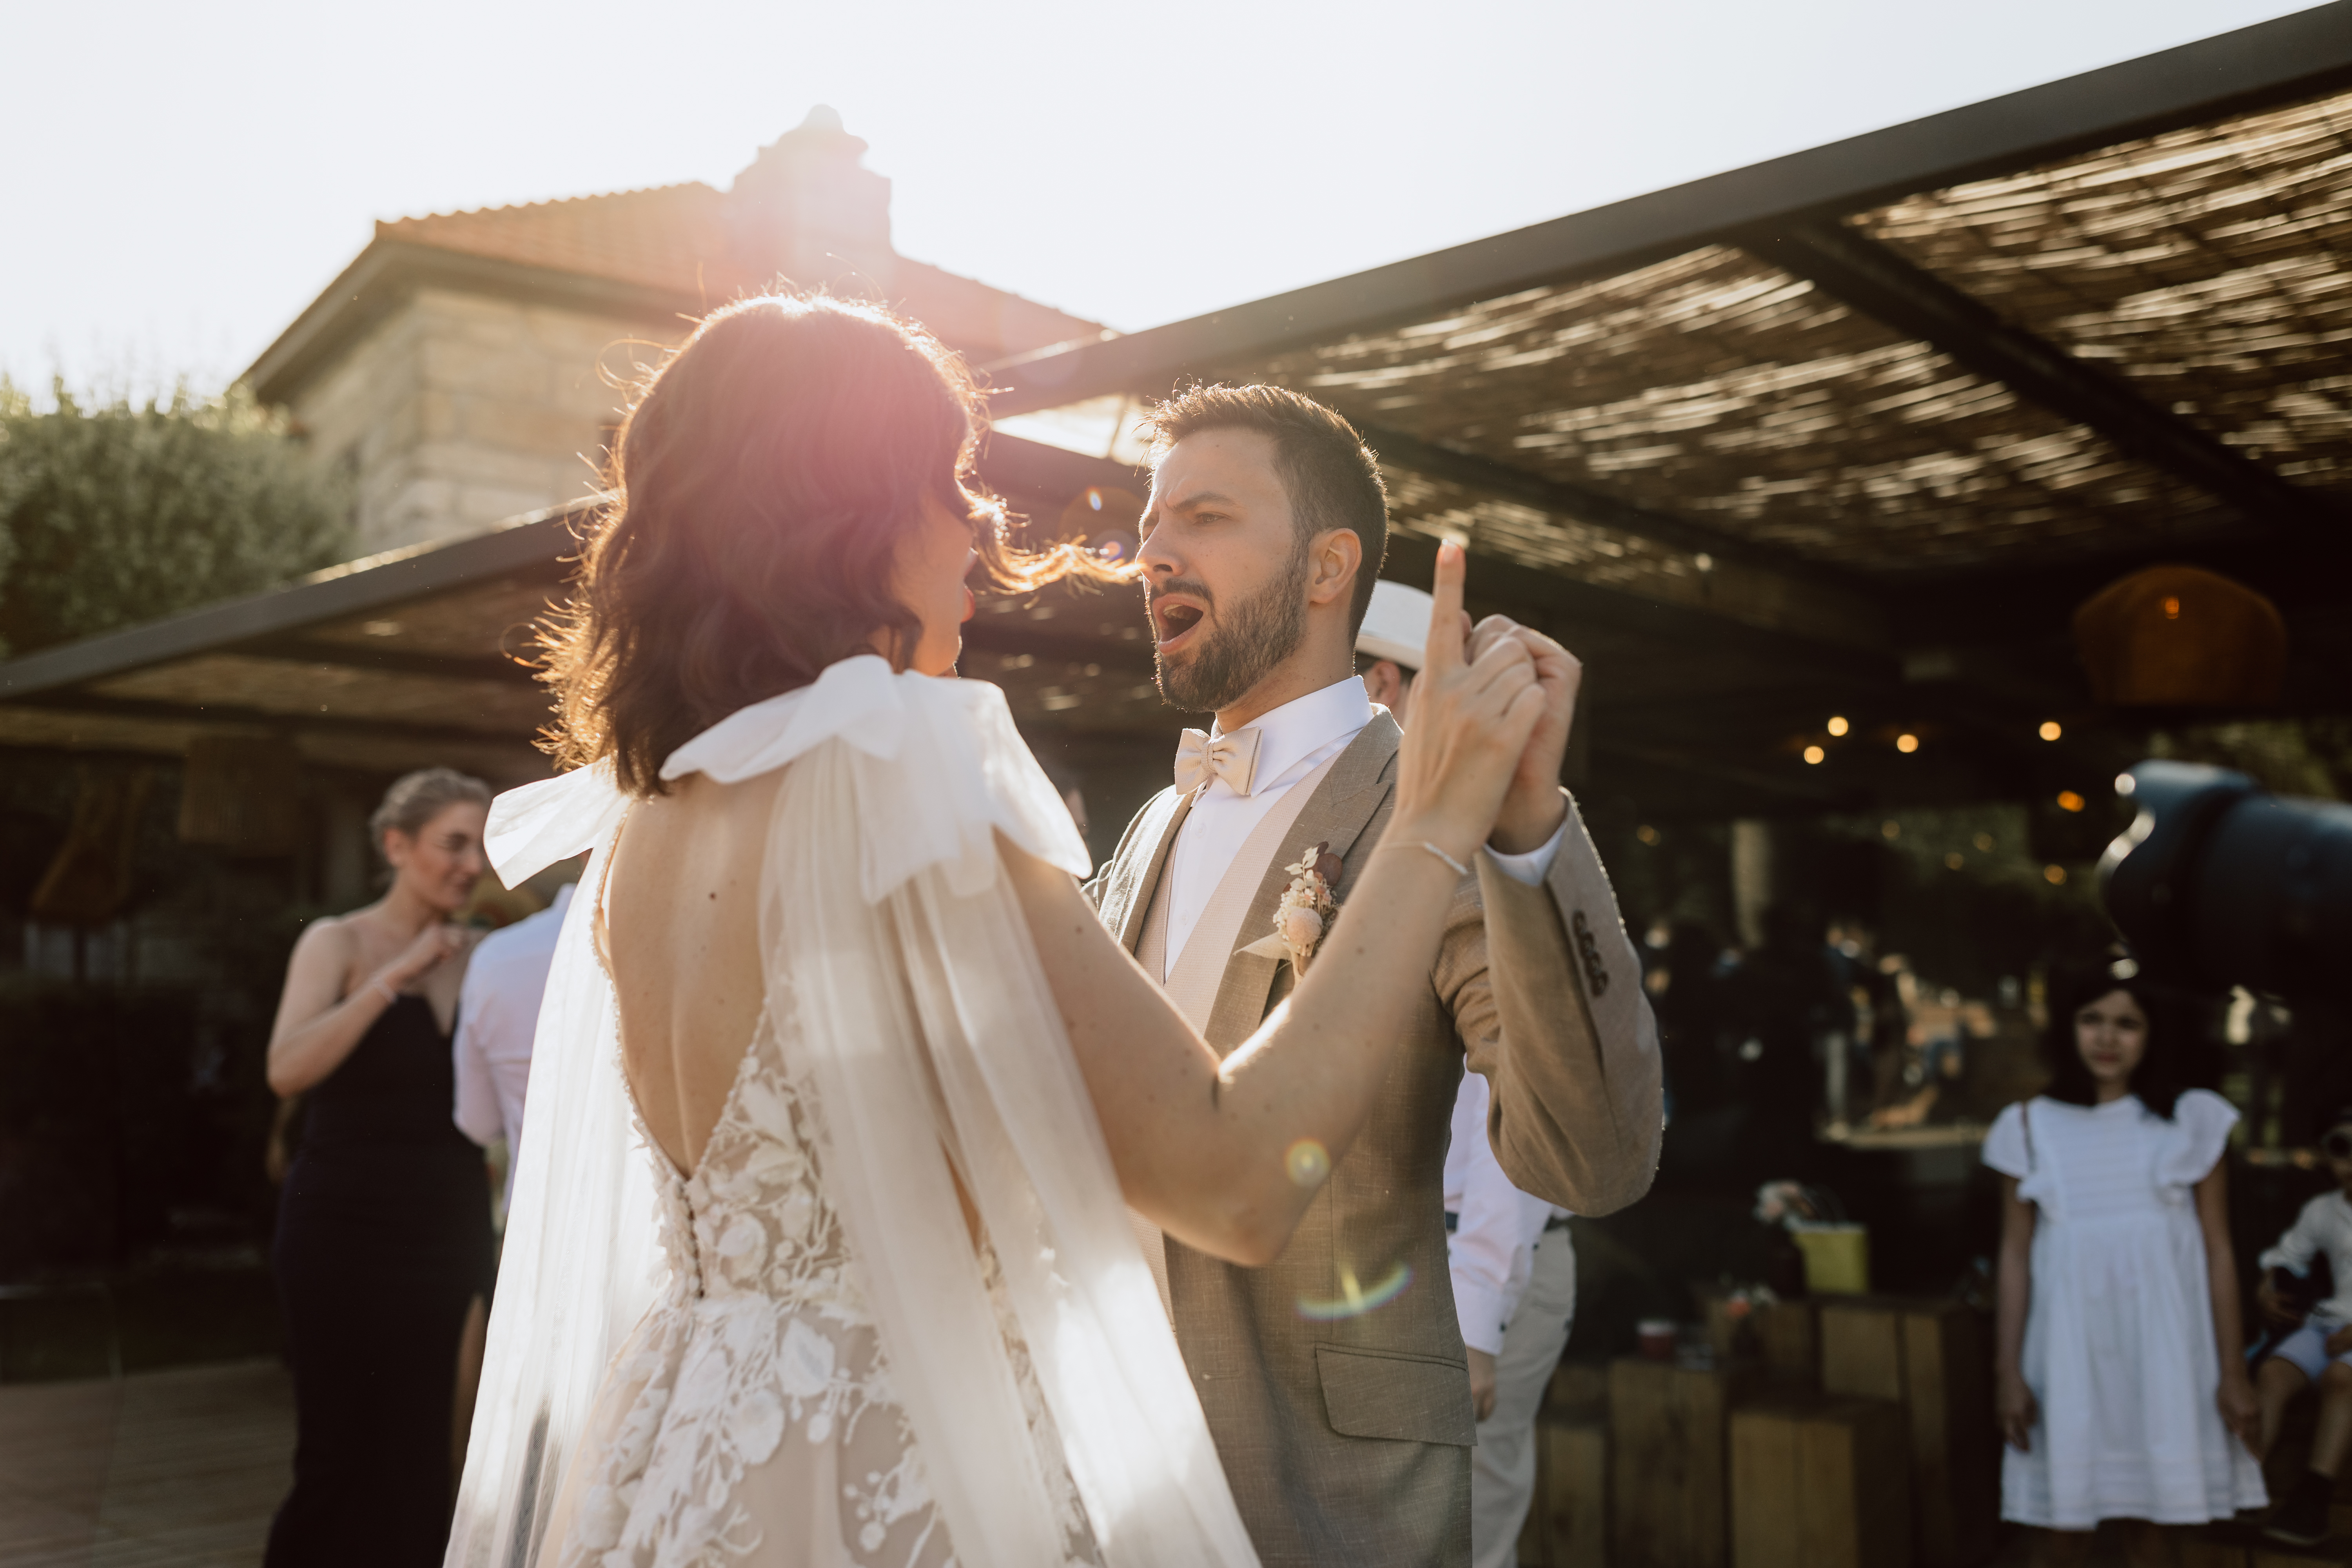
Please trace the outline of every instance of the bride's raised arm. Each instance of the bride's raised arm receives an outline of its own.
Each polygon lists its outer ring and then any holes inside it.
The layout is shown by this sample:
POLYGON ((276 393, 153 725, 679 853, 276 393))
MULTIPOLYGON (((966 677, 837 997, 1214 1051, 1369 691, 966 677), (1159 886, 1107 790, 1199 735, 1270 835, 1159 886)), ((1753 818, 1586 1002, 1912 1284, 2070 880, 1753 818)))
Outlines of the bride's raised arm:
POLYGON ((1503 638, 1470 660, 1465 653, 1462 549, 1450 543, 1439 551, 1427 664, 1415 689, 1413 720, 1399 752, 1395 806, 1384 837, 1297 989, 1248 1041, 1223 1061, 1107 931, 1072 879, 999 837, 1000 850, 1058 1005, 1129 1204, 1189 1247, 1249 1266, 1279 1255, 1327 1173, 1360 1132, 1403 1037, 1387 1024, 1425 989, 1464 865, 1487 839, 1514 769, 1544 708, 1532 661, 1522 643, 1503 638))

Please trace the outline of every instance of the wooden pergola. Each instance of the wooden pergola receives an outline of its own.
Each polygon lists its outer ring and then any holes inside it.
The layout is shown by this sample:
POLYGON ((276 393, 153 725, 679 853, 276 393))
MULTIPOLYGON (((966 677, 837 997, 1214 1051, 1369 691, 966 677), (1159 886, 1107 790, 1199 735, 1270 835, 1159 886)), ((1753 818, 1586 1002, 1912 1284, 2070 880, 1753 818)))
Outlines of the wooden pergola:
MULTIPOLYGON (((1586 795, 1664 819, 2101 793, 2149 721, 2095 702, 2067 640, 2074 607, 2126 572, 2157 561, 2203 564, 2260 590, 2289 625, 2288 711, 2341 710, 2352 668, 2352 594, 2343 572, 2352 443, 2352 0, 2274 22, 1654 194, 1136 334, 1043 351, 988 366, 996 412, 1059 443, 992 436, 982 471, 1044 532, 1107 535, 1130 524, 1149 479, 1113 456, 1139 403, 1190 380, 1270 381, 1304 390, 1355 419, 1380 455, 1393 497, 1389 576, 1424 581, 1440 538, 1469 544, 1474 606, 1503 609, 1559 635, 1588 664, 1586 795)), ((512 656, 564 573, 568 510, 351 564, 282 590, 0 664, 0 745, 178 753, 204 733, 275 736, 320 765, 382 771, 444 760, 510 782, 542 770, 528 745, 546 702, 512 656)), ((990 605, 970 630, 965 672, 1000 682, 1041 752, 1087 784, 1100 839, 1161 776, 1178 717, 1157 700, 1140 607, 1123 597, 1059 593, 990 605)))

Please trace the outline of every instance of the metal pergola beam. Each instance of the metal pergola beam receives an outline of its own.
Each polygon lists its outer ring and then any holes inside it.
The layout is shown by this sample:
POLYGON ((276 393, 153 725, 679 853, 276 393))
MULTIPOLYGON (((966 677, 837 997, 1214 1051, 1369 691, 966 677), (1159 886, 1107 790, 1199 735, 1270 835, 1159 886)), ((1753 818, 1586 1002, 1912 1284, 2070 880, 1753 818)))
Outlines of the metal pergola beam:
POLYGON ((439 679, 478 681, 528 687, 537 683, 532 668, 511 658, 440 654, 297 636, 259 638, 225 647, 219 652, 254 657, 300 666, 334 668, 373 673, 418 676, 439 679))
POLYGON ((334 567, 292 584, 35 653, 0 665, 0 701, 15 701, 183 658, 224 651, 250 640, 299 632, 320 622, 365 614, 511 574, 527 573, 552 578, 570 542, 569 519, 587 502, 530 513, 488 532, 451 542, 413 547, 334 567))
POLYGON ((1037 411, 1109 393, 1165 393, 1181 374, 1411 321, 1448 307, 1538 286, 1617 271, 1723 240, 1727 234, 1804 218, 1842 216, 1902 195, 2018 170, 2089 150, 2318 93, 2352 82, 2352 0, 2335 3, 2063 79, 1540 224, 1126 336, 1043 350, 990 364, 999 414, 1037 411))
POLYGON ((196 704, 71 692, 39 698, 22 706, 51 710, 59 713, 265 731, 289 735, 305 731, 343 733, 426 743, 511 744, 528 748, 530 738, 506 728, 486 730, 459 725, 425 724, 399 719, 330 713, 290 713, 235 704, 211 703, 196 704))
POLYGON ((2274 523, 2335 545, 2346 542, 2345 516, 2333 502, 2299 489, 2190 423, 2146 401, 2126 384, 2022 328, 1882 244, 1835 220, 1797 221, 1743 237, 1744 247, 1910 337, 1929 343, 1962 364, 2105 437, 2126 453, 2187 482, 2260 523, 2274 523))
POLYGON ((1381 459, 1432 479, 1446 480, 1681 551, 1747 562, 1784 576, 1862 597, 1876 591, 1855 574, 1817 563, 1587 488, 1553 479, 1490 458, 1425 441, 1404 432, 1379 426, 1358 426, 1359 432, 1381 459))

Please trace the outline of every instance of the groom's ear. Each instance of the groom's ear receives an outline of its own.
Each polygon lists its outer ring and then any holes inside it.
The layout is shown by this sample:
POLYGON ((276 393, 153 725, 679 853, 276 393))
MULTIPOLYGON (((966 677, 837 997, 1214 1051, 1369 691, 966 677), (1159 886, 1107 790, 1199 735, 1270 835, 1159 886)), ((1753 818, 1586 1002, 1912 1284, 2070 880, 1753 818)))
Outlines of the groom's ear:
POLYGON ((1358 575, 1363 565, 1363 544, 1353 529, 1327 530, 1316 535, 1309 545, 1308 603, 1321 606, 1337 601, 1352 605, 1358 575))

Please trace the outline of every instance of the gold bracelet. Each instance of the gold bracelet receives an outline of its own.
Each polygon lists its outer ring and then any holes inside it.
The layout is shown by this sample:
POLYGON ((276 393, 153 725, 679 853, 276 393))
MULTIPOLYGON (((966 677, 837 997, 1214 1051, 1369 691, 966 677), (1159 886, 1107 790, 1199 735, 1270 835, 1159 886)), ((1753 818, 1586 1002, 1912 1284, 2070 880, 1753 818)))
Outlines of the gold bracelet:
POLYGON ((1433 842, 1425 840, 1392 844, 1382 843, 1381 849, 1398 848, 1419 848, 1438 858, 1453 870, 1458 878, 1467 879, 1473 875, 1471 868, 1454 858, 1433 842))

